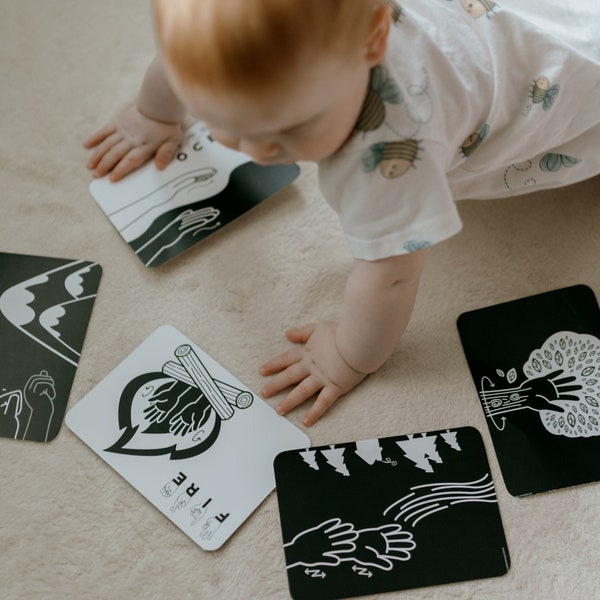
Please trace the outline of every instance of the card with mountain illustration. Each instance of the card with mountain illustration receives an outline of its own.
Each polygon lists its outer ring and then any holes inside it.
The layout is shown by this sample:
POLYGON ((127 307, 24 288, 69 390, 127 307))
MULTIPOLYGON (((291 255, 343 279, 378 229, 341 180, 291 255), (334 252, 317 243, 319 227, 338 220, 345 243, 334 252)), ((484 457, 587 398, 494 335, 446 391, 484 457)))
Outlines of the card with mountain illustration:
POLYGON ((0 363, 0 436, 16 439, 50 442, 59 432, 80 358, 84 340, 101 276, 102 269, 96 262, 6 253, 0 253, 0 346, 2 359, 0 363))

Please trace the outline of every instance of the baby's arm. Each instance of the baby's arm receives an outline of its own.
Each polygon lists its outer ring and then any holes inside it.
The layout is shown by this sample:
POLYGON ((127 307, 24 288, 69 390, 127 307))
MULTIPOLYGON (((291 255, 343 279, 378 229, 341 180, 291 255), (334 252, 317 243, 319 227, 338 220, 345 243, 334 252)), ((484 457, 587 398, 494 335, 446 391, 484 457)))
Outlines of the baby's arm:
POLYGON ((171 162, 183 137, 182 123, 185 117, 185 109, 172 90, 167 79, 161 58, 157 56, 147 70, 135 105, 124 110, 114 121, 109 123, 86 140, 85 147, 96 149, 87 164, 88 168, 94 170, 94 176, 99 177, 110 173, 110 179, 116 182, 154 156, 154 162, 159 169, 163 169, 171 162))
POLYGON ((283 415, 317 393, 317 399, 303 420, 305 425, 311 425, 342 395, 348 392, 370 373, 378 369, 389 357, 410 319, 425 258, 425 250, 409 254, 374 261, 355 259, 347 281, 341 318, 338 324, 327 321, 287 331, 288 340, 298 344, 261 366, 261 375, 274 375, 263 387, 262 394, 268 398, 288 387, 294 387, 276 408, 283 415))

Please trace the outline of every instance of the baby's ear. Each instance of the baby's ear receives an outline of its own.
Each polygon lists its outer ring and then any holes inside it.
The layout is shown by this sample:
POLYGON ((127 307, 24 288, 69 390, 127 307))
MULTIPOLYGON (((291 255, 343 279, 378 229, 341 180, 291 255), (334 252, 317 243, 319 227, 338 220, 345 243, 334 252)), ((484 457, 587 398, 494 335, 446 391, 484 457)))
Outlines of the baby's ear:
POLYGON ((388 1, 377 5, 374 12, 365 45, 365 57, 370 66, 374 66, 380 63, 384 56, 387 48, 387 42, 390 30, 392 20, 391 11, 392 7, 388 1))

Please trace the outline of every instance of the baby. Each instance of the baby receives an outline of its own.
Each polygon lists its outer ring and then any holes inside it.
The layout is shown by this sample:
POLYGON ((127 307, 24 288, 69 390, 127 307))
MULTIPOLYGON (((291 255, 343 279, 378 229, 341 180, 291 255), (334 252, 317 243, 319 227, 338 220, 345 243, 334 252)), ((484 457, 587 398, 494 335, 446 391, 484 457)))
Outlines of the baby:
POLYGON ((508 196, 573 183, 600 173, 600 3, 594 0, 566 3, 559 0, 404 0, 402 7, 387 0, 154 0, 154 12, 160 53, 147 70, 136 104, 85 142, 95 149, 87 166, 98 176, 108 175, 115 182, 152 157, 160 170, 170 162, 183 138, 183 121, 188 113, 206 123, 216 141, 249 155, 260 165, 308 160, 319 162, 319 184, 327 201, 337 213, 354 257, 338 322, 320 322, 286 331, 291 348, 261 366, 261 374, 269 377, 261 392, 266 398, 291 388, 276 410, 282 415, 310 398, 317 397, 302 421, 311 426, 334 402, 386 362, 403 333, 412 312, 427 247, 459 232, 461 225, 455 204, 458 199, 508 196))

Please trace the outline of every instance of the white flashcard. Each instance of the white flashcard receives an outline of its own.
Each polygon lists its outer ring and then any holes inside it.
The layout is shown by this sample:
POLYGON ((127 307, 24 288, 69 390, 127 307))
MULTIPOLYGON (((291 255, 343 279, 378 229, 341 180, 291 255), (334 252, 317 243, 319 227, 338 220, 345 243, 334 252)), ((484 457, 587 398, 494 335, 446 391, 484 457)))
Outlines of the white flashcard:
POLYGON ((245 154, 222 146, 211 137, 203 123, 199 122, 188 129, 185 143, 179 149, 174 160, 166 169, 159 171, 151 161, 114 184, 106 177, 93 180, 90 185, 90 193, 114 226, 145 266, 152 267, 160 265, 181 253, 242 215, 293 181, 300 172, 298 165, 280 165, 262 166, 255 163, 245 154))
POLYGON ((289 422, 174 327, 164 326, 157 330, 68 412, 66 422, 68 427, 198 545, 206 550, 216 550, 227 540, 274 488, 273 461, 276 455, 285 450, 306 447, 309 442, 307 435, 289 422))

